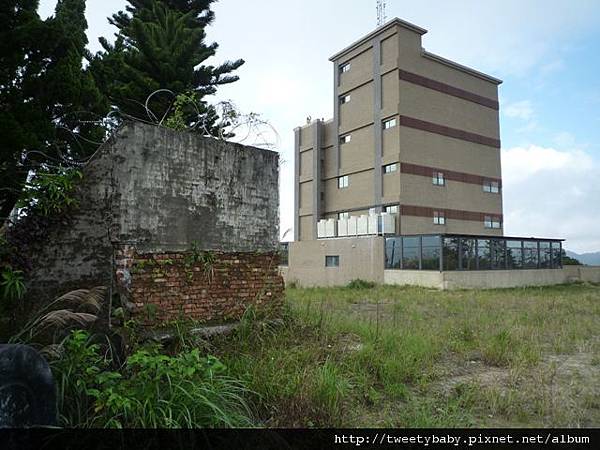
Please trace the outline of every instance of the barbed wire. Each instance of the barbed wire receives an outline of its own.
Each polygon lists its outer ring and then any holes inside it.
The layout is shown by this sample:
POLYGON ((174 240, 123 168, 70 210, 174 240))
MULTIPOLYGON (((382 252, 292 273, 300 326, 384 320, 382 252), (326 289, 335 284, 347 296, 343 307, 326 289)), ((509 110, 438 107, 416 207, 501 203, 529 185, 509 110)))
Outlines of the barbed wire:
POLYGON ((149 94, 143 104, 133 99, 128 100, 146 112, 146 117, 137 117, 114 108, 106 115, 101 115, 88 111, 77 111, 66 114, 56 119, 57 128, 69 135, 71 139, 52 144, 45 150, 39 149, 24 151, 20 163, 24 170, 32 170, 36 168, 57 169, 66 167, 79 168, 86 166, 95 156, 103 144, 109 140, 125 121, 134 121, 169 128, 166 123, 173 113, 178 101, 194 111, 196 120, 181 124, 184 131, 199 133, 204 136, 272 150, 278 149, 281 141, 280 136, 272 124, 257 113, 244 113, 230 100, 208 105, 208 109, 203 114, 200 103, 193 94, 178 94, 168 89, 159 89, 149 94), (151 109, 151 103, 158 95, 166 95, 171 98, 164 113, 160 116, 151 109), (102 140, 95 140, 80 132, 83 127, 96 128, 104 132, 99 132, 102 140), (95 151, 87 156, 75 156, 85 150, 86 146, 96 147, 95 151), (41 156, 42 162, 35 162, 35 156, 41 156), (71 123, 74 127, 68 127, 63 123, 71 123))

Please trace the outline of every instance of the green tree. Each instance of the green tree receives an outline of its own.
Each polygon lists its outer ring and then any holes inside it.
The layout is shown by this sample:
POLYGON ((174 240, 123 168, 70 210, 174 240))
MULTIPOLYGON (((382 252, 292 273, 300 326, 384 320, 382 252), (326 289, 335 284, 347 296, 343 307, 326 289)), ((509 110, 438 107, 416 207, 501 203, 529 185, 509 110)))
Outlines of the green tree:
MULTIPOLYGON (((183 122, 188 126, 196 125, 200 120, 205 126, 198 129, 212 134, 218 118, 214 108, 205 101, 204 97, 215 93, 218 86, 236 81, 238 77, 230 74, 245 62, 241 59, 216 66, 202 64, 209 58, 215 55, 218 45, 205 43, 205 28, 214 21, 214 12, 210 10, 211 0, 129 0, 125 11, 120 11, 109 18, 109 22, 118 28, 117 38, 113 45, 104 38, 99 39, 104 50, 98 53, 90 65, 99 86, 121 113, 141 119, 149 119, 158 122, 173 111, 174 95, 185 94, 194 100, 195 107, 183 110, 183 122), (148 105, 153 117, 148 117, 145 105, 149 95, 160 90, 169 90, 152 96, 148 105)), ((181 120, 182 109, 177 120, 181 120)))
POLYGON ((41 167, 47 169, 49 165, 60 165, 62 161, 87 156, 96 146, 90 142, 102 140, 104 131, 94 123, 80 120, 82 112, 104 116, 108 110, 108 103, 97 89, 90 73, 82 65, 87 46, 85 11, 85 0, 59 0, 53 17, 42 21, 37 13, 38 0, 6 0, 0 8, 0 137, 0 217, 5 220, 20 196, 29 174, 41 167))
POLYGON ((567 256, 566 252, 563 248, 562 251, 562 264, 565 265, 582 265, 582 264, 578 259, 567 256))

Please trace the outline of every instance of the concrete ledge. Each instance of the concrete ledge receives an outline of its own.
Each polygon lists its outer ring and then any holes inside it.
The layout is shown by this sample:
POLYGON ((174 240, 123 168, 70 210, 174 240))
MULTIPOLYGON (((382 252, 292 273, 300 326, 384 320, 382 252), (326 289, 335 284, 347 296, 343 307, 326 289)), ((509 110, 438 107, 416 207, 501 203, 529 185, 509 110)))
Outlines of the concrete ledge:
POLYGON ((551 285, 566 283, 567 279, 566 273, 560 269, 525 269, 523 270, 500 270, 478 271, 463 271, 443 272, 444 280, 444 289, 467 288, 487 289, 492 288, 502 288, 532 286, 551 285))
POLYGON ((593 282, 600 283, 600 267, 592 266, 568 266, 562 269, 500 270, 476 271, 449 271, 445 272, 408 270, 384 270, 384 284, 407 285, 413 285, 443 289, 485 289, 553 285, 574 282, 593 282))
POLYGON ((408 285, 428 287, 433 288, 444 289, 444 272, 413 270, 384 270, 384 284, 399 285, 408 285))
POLYGON ((577 266, 565 266, 563 270, 567 273, 569 278, 573 281, 592 282, 596 283, 600 283, 600 266, 577 266))

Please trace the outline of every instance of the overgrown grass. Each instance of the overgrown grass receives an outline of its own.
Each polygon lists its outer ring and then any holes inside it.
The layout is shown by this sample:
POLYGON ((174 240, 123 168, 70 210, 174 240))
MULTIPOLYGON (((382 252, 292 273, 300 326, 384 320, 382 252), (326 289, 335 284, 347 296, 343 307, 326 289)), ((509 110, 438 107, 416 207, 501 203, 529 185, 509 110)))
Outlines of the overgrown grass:
POLYGON ((252 320, 244 321, 238 333, 217 344, 222 361, 256 393, 251 400, 257 404, 264 425, 271 426, 517 426, 599 426, 598 377, 600 373, 600 285, 578 284, 550 287, 477 291, 473 290, 445 291, 412 287, 374 286, 356 283, 350 288, 288 288, 285 313, 282 321, 266 327, 252 320), (581 371, 580 383, 572 374, 581 371))
POLYGON ((168 356, 159 351, 158 345, 147 345, 136 350, 119 371, 110 370, 111 359, 101 354, 99 346, 87 332, 77 330, 64 340, 62 356, 52 362, 52 367, 58 388, 58 397, 61 425, 68 427, 153 428, 246 427, 256 425, 251 409, 246 400, 250 393, 242 382, 228 375, 225 366, 215 357, 201 355, 198 349, 182 349, 176 356, 168 356))

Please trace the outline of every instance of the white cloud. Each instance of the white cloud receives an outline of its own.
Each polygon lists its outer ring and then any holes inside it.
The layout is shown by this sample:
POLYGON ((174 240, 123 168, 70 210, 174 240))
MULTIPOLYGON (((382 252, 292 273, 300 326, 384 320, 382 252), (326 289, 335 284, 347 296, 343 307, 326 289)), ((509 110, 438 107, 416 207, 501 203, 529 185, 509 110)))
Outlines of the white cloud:
POLYGON ((503 102, 502 115, 507 118, 517 120, 522 122, 522 124, 515 129, 519 133, 530 133, 540 128, 539 125, 534 108, 530 100, 520 100, 522 101, 512 102, 507 101, 503 102))
POLYGON ((502 158, 505 222, 505 234, 510 235, 566 238, 565 248, 580 252, 600 250, 600 230, 596 224, 600 215, 600 179, 596 176, 600 168, 600 162, 591 157, 588 153, 578 149, 558 149, 533 145, 523 147, 515 147, 502 151, 502 158))
POLYGON ((508 117, 513 118, 517 118, 528 121, 534 117, 534 111, 531 102, 528 100, 525 100, 512 103, 505 103, 502 110, 503 114, 508 117))
POLYGON ((571 133, 564 131, 563 131, 556 134, 553 139, 553 140, 557 146, 562 147, 570 147, 572 148, 576 146, 576 142, 575 138, 571 133))
POLYGON ((541 66, 540 71, 542 74, 547 75, 563 70, 566 67, 564 61, 561 59, 555 59, 541 66))

